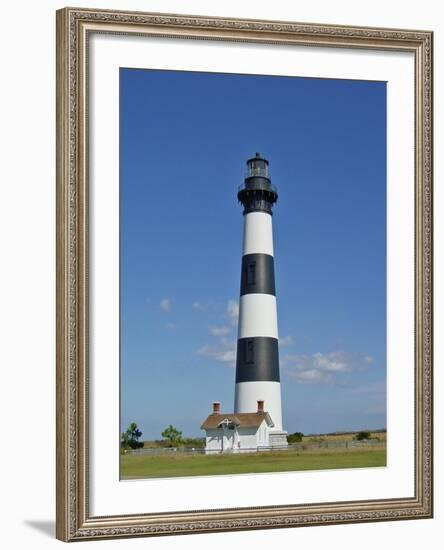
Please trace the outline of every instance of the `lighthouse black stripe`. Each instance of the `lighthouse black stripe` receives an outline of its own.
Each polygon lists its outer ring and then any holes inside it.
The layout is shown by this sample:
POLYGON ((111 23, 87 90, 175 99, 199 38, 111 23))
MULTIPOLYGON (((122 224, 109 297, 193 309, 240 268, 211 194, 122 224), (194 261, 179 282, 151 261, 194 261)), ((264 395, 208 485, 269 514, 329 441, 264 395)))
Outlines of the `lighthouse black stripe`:
POLYGON ((237 349, 236 383, 252 381, 280 381, 279 368, 278 339, 269 337, 254 337, 250 338, 242 338, 238 340, 237 349))
POLYGON ((242 259, 241 282, 240 295, 251 294, 269 294, 275 296, 274 260, 272 255, 260 253, 243 255, 242 259))

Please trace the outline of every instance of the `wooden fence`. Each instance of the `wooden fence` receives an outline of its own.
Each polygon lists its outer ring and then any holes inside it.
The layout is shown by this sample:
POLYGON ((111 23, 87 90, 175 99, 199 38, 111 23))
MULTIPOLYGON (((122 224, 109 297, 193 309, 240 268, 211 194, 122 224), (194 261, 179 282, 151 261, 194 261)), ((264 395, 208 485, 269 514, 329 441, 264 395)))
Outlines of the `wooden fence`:
MULTIPOLYGON (((385 441, 374 439, 360 441, 356 440, 344 441, 328 441, 328 440, 316 442, 301 442, 289 444, 287 448, 278 450, 279 452, 298 451, 307 451, 315 449, 345 449, 362 448, 376 446, 385 445, 385 441)), ((155 455, 181 453, 196 454, 205 454, 205 448, 173 447, 147 447, 138 449, 125 451, 127 454, 136 455, 155 455)), ((268 450, 264 450, 263 452, 268 452, 268 450)), ((270 448, 269 450, 274 450, 270 448)))

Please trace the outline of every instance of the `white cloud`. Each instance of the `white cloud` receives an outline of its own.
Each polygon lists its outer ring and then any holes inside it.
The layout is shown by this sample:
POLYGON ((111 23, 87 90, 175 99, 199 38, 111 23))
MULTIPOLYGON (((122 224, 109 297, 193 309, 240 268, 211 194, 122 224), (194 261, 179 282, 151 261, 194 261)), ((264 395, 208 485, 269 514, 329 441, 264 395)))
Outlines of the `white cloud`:
POLYGON ((298 382, 316 384, 326 384, 333 383, 339 379, 341 375, 349 372, 363 370, 373 363, 374 359, 369 355, 356 354, 343 351, 335 351, 325 354, 319 352, 311 355, 304 355, 288 354, 282 357, 281 363, 289 377, 298 382))
MULTIPOLYGON (((236 341, 230 340, 227 337, 232 331, 238 320, 239 312, 239 305, 236 300, 230 299, 227 304, 226 309, 225 316, 229 321, 230 325, 214 325, 209 327, 210 334, 218 339, 216 345, 203 345, 195 354, 206 357, 234 368, 236 361, 236 351, 237 345, 236 341)), ((202 309, 203 304, 199 302, 194 302, 193 309, 202 309)))
POLYGON ((202 302, 203 301, 194 301, 192 304, 192 308, 196 311, 207 312, 205 311, 213 310, 217 309, 221 305, 211 300, 210 300, 202 302))
POLYGON ((160 305, 161 309, 166 312, 170 311, 172 306, 172 302, 171 299, 167 298, 165 298, 161 300, 160 305))
POLYGON ((227 339, 223 337, 219 339, 220 341, 218 346, 210 346, 206 345, 197 350, 196 354, 205 357, 207 357, 216 361, 224 364, 231 367, 235 367, 236 357, 236 342, 227 339))
POLYGON ((176 327, 177 326, 173 323, 169 322, 165 324, 165 328, 169 330, 174 330, 176 327))
POLYGON ((325 375, 318 370, 314 369, 307 369, 309 370, 302 371, 297 374, 297 377, 298 381, 310 383, 325 382, 326 378, 325 375))
POLYGON ((282 347, 291 346, 294 342, 294 338, 290 335, 287 336, 279 338, 279 343, 280 347, 282 347))
POLYGON ((224 326, 214 326, 209 328, 210 332, 213 336, 226 336, 230 333, 232 329, 230 327, 224 326))
POLYGON ((239 304, 236 300, 232 299, 228 301, 227 308, 227 315, 230 321, 233 325, 236 325, 238 321, 239 311, 239 304))

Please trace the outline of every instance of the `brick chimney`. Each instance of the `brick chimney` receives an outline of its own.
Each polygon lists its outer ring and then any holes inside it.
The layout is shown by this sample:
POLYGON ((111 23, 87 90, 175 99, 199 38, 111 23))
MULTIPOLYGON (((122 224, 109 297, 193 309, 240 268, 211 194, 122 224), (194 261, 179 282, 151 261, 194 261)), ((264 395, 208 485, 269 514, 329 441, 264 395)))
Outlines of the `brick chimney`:
POLYGON ((257 403, 257 413, 264 413, 264 400, 258 400, 257 403))
POLYGON ((216 401, 214 402, 213 403, 213 410, 212 414, 215 415, 221 414, 220 413, 220 402, 216 401))

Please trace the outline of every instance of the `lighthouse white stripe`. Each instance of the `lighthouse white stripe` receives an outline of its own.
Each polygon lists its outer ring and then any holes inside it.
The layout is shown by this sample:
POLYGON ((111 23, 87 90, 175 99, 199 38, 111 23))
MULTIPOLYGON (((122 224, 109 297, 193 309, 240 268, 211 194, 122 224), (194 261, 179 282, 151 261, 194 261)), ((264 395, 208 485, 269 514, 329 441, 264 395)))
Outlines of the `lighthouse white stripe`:
POLYGON ((278 338, 277 316, 276 309, 276 297, 268 294, 245 294, 240 297, 239 312, 238 338, 242 338, 262 336, 278 338))
POLYGON ((264 410, 269 413, 274 424, 274 429, 282 430, 281 388, 279 382, 263 381, 257 381, 253 382, 241 382, 236 384, 235 391, 234 413, 249 413, 256 412, 257 408, 257 400, 264 400, 264 410))
POLYGON ((244 230, 243 251, 243 255, 249 254, 260 253, 268 254, 273 256, 272 216, 270 214, 262 212, 252 212, 244 215, 244 230))

